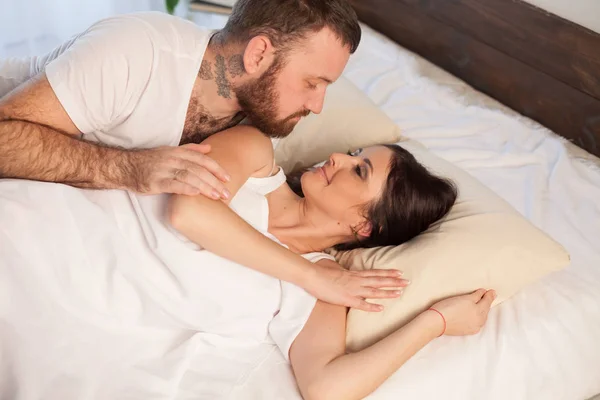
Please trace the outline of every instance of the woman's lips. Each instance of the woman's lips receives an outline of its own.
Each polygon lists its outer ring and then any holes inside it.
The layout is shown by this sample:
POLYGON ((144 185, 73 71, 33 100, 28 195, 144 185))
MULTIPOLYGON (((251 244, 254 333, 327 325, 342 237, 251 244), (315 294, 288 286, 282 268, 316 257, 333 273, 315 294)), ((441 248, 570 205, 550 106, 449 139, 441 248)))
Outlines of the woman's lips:
POLYGON ((319 170, 322 175, 326 181, 328 185, 329 183, 330 185, 330 182, 328 178, 324 168, 323 167, 319 167, 319 170))

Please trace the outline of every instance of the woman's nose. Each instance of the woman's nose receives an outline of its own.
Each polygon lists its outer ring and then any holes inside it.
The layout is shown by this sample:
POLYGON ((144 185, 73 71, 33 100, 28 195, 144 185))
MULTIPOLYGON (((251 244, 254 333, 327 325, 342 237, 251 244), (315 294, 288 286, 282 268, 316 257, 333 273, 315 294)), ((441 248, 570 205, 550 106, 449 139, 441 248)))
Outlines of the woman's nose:
POLYGON ((349 155, 340 153, 332 153, 329 159, 329 163, 334 166, 343 164, 343 162, 348 158, 352 158, 349 155))

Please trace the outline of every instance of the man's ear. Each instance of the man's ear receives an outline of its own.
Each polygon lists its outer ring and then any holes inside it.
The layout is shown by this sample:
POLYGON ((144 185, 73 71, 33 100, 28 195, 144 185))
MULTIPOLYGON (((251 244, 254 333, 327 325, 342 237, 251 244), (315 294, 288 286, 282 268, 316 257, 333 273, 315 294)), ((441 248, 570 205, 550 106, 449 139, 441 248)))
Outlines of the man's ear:
POLYGON ((252 74, 263 71, 264 72, 274 59, 274 47, 268 37, 263 35, 259 35, 252 38, 248 43, 244 52, 243 59, 245 69, 248 74, 252 74))

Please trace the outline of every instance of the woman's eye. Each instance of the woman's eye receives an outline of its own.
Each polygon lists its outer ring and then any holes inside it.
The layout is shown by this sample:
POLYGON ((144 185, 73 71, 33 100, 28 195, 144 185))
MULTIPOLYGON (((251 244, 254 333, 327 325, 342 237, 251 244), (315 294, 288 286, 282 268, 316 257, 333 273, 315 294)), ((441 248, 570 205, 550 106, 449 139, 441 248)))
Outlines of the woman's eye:
POLYGON ((311 90, 315 90, 317 87, 317 86, 310 83, 307 83, 308 88, 311 90))
POLYGON ((355 167, 355 171, 358 176, 362 178, 362 170, 359 164, 355 167))

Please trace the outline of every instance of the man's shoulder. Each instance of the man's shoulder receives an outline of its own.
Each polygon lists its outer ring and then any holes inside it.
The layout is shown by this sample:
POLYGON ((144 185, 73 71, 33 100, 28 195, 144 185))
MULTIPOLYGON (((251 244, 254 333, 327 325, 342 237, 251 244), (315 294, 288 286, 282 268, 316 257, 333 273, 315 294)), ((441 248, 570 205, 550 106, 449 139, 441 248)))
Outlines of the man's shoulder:
POLYGON ((112 44, 140 41, 146 40, 160 46, 164 49, 176 50, 187 45, 194 45, 196 40, 200 40, 210 35, 211 31, 196 25, 192 22, 188 20, 161 12, 151 11, 117 15, 103 19, 94 24, 82 35, 84 38, 89 35, 104 34, 110 36, 114 36, 115 40, 121 38, 117 42, 112 44))
POLYGON ((171 15, 163 12, 153 11, 144 11, 142 12, 138 12, 118 15, 108 19, 114 18, 126 22, 128 21, 133 24, 140 24, 140 26, 145 25, 147 29, 160 29, 164 27, 191 29, 199 27, 193 23, 186 19, 171 15))

